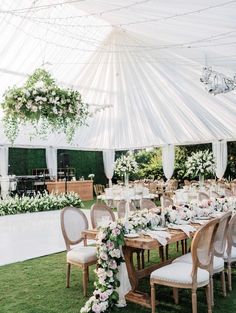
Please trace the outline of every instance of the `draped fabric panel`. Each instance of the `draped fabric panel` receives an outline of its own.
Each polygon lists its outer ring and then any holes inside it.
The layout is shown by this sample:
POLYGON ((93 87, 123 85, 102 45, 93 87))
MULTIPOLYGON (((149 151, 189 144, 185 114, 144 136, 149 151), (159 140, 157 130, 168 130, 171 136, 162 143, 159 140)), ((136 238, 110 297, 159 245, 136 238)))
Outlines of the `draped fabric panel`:
POLYGON ((162 147, 162 161, 164 174, 168 181, 172 176, 174 171, 175 151, 175 147, 172 145, 166 145, 162 147))
MULTIPOLYGON (((186 0, 146 1, 122 0, 64 1, 59 5, 36 8, 38 4, 28 10, 30 0, 13 1, 15 0, 1 1, 1 13, 3 17, 0 24, 1 41, 0 54, 0 72, 1 76, 0 93, 0 100, 7 88, 15 85, 22 86, 28 76, 37 68, 42 66, 51 73, 60 86, 76 88, 81 94, 83 101, 90 104, 89 109, 91 113, 107 104, 107 108, 91 116, 87 121, 87 125, 78 129, 72 142, 68 143, 64 134, 53 133, 45 140, 39 137, 31 138, 32 124, 21 128, 14 145, 18 147, 56 147, 62 149, 97 150, 102 151, 111 149, 124 150, 161 146, 168 144, 178 145, 213 142, 220 139, 231 141, 236 140, 236 131, 235 122, 236 118, 235 91, 215 96, 208 93, 200 80, 203 65, 207 65, 230 78, 234 76, 236 60, 234 39, 236 26, 236 1, 229 1, 225 3, 221 0, 204 0, 192 1, 186 0)), ((0 145, 11 145, 3 131, 2 121, 0 121, 0 145)))
POLYGON ((46 161, 47 167, 49 170, 50 177, 57 177, 57 150, 56 148, 48 147, 50 148, 46 148, 46 161))
POLYGON ((7 176, 8 174, 8 165, 9 161, 8 159, 9 155, 9 151, 8 147, 4 146, 1 146, 0 149, 0 175, 3 176, 7 176))
POLYGON ((115 150, 105 150, 107 151, 103 151, 103 159, 105 174, 109 181, 109 187, 112 187, 112 179, 114 172, 114 168, 115 154, 115 150))
POLYGON ((227 165, 228 154, 227 151, 227 142, 223 140, 219 140, 221 141, 213 142, 212 144, 213 154, 216 161, 216 169, 215 171, 217 178, 222 179, 222 178, 224 175, 227 165))

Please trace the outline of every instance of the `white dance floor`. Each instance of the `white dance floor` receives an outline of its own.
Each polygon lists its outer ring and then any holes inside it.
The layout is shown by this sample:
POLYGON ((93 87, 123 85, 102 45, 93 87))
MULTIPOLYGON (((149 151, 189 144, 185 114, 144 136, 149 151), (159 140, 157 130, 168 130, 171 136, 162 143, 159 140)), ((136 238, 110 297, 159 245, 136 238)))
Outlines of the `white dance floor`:
MULTIPOLYGON (((13 215, 0 217, 0 265, 18 262, 37 257, 55 253, 65 250, 65 246, 61 231, 60 222, 60 211, 52 211, 48 212, 32 213, 13 215)), ((90 210, 83 210, 87 217, 90 223, 90 210)))

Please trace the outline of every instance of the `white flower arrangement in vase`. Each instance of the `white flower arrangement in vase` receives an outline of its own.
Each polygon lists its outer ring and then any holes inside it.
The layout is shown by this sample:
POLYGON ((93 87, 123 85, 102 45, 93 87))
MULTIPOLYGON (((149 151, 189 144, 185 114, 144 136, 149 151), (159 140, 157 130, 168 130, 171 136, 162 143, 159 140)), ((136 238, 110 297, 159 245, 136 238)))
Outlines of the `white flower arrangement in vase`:
POLYGON ((96 175, 92 173, 88 175, 88 179, 89 177, 92 181, 93 180, 95 176, 96 175))
POLYGON ((192 152, 191 156, 189 157, 188 158, 185 164, 187 171, 185 176, 189 176, 189 175, 193 177, 199 176, 199 180, 204 179, 205 174, 214 173, 215 171, 215 160, 213 154, 213 153, 208 150, 206 150, 202 151, 192 152))
POLYGON ((115 165, 114 171, 121 177, 124 177, 125 179, 125 185, 127 185, 129 173, 136 173, 138 170, 138 165, 133 155, 131 154, 127 154, 129 155, 121 155, 121 157, 116 160, 115 165))

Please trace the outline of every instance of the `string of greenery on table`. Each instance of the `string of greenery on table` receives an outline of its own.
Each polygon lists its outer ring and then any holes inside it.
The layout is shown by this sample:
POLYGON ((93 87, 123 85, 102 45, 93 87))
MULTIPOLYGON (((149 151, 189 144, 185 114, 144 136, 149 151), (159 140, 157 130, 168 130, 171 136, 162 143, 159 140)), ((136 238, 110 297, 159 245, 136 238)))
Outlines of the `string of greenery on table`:
POLYGON ((65 194, 49 194, 46 192, 40 193, 39 191, 34 197, 24 196, 20 197, 17 195, 14 197, 10 197, 0 201, 0 216, 15 214, 23 213, 36 212, 45 211, 58 210, 63 208, 67 206, 72 206, 80 208, 84 206, 78 194, 72 192, 65 194))

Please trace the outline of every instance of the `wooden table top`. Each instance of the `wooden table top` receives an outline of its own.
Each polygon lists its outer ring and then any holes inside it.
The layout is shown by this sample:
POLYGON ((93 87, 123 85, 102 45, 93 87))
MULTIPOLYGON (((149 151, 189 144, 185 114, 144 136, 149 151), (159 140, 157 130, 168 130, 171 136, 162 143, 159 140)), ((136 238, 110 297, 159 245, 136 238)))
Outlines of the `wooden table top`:
MULTIPOLYGON (((143 235, 138 236, 140 237, 134 238, 125 238, 125 246, 127 246, 135 248, 147 249, 148 250, 155 249, 161 246, 161 245, 157 240, 150 237, 151 236, 143 235)), ((188 237, 184 232, 180 230, 176 230, 168 229, 167 232, 169 232, 171 236, 167 243, 169 244, 182 240, 187 239, 188 237)), ((86 239, 96 239, 96 238, 98 231, 97 229, 90 229, 82 232, 82 236, 86 239)), ((199 225, 193 225, 196 229, 200 227, 199 225)), ((191 237, 193 237, 194 233, 191 233, 191 237)))

